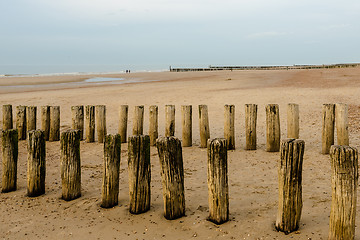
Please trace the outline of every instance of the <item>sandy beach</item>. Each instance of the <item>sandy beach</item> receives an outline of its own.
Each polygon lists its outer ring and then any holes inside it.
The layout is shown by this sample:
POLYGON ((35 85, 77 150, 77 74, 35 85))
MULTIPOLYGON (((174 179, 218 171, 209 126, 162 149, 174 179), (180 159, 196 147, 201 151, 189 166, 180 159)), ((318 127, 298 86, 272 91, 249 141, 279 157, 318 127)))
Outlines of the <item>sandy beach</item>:
MULTIPOLYGON (((159 135, 165 135, 165 105, 172 104, 176 106, 175 136, 181 139, 181 105, 193 105, 193 146, 183 148, 185 181, 186 216, 172 221, 166 220, 163 215, 163 204, 159 160, 156 147, 151 147, 151 210, 137 216, 129 213, 129 195, 127 161, 127 144, 122 144, 119 205, 110 209, 100 208, 103 158, 103 144, 81 142, 82 196, 75 200, 67 202, 61 199, 60 156, 60 142, 46 142, 46 194, 35 198, 26 197, 27 150, 25 141, 19 141, 18 180, 18 191, 0 194, 0 239, 217 239, 327 239, 328 235, 331 198, 331 169, 329 155, 321 155, 322 103, 347 103, 349 107, 350 146, 360 148, 360 67, 335 69, 247 71, 181 72, 164 72, 120 74, 13 77, 0 78, 0 105, 12 104, 14 109, 16 105, 38 106, 37 126, 40 127, 40 105, 59 105, 61 109, 61 132, 71 128, 71 116, 70 107, 74 105, 107 105, 107 130, 110 135, 118 132, 119 105, 129 104, 128 136, 131 132, 134 105, 145 105, 144 131, 147 135, 149 124, 149 105, 159 105, 159 135), (280 153, 265 152, 265 106, 271 103, 280 104, 281 138, 286 138, 286 111, 288 103, 298 103, 300 108, 300 138, 306 143, 303 167, 303 208, 299 231, 286 235, 274 229, 277 211, 278 185, 277 169, 280 153), (224 137, 224 104, 235 104, 236 150, 228 151, 230 210, 230 221, 221 225, 216 225, 206 220, 208 216, 207 161, 207 150, 200 148, 198 104, 208 104, 211 138, 224 137), (245 127, 244 105, 248 103, 258 104, 257 138, 257 151, 245 151, 245 127), (118 82, 86 83, 82 81, 95 77, 123 78, 129 82, 122 84, 118 82)), ((360 229, 356 228, 356 239, 360 239, 360 229)), ((356 215, 356 223, 360 224, 360 214, 356 215)), ((0 113, 0 126, 2 126, 2 113, 0 113)), ((358 214, 360 208, 358 200, 358 214)))

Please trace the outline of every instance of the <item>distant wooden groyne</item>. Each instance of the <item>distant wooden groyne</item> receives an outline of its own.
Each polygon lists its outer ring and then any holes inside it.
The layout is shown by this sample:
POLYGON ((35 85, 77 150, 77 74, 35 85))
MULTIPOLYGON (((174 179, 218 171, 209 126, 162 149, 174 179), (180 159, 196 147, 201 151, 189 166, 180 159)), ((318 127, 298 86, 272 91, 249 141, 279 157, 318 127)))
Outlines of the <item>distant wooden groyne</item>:
POLYGON ((236 70, 281 70, 302 69, 323 69, 340 68, 344 68, 355 67, 360 66, 360 63, 345 63, 343 64, 331 64, 325 65, 327 64, 319 65, 303 65, 281 66, 211 66, 211 65, 207 68, 174 68, 170 67, 170 72, 179 72, 200 71, 212 71, 231 70, 229 71, 236 70))

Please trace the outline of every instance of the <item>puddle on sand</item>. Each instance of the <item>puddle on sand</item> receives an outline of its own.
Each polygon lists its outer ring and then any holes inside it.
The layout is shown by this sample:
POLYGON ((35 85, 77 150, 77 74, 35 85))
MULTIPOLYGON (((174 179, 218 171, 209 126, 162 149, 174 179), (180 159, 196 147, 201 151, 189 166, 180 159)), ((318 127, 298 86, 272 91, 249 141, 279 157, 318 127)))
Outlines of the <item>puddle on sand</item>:
POLYGON ((84 82, 91 83, 100 83, 104 82, 117 81, 125 81, 125 78, 115 78, 99 77, 94 77, 96 78, 91 78, 84 80, 84 82))

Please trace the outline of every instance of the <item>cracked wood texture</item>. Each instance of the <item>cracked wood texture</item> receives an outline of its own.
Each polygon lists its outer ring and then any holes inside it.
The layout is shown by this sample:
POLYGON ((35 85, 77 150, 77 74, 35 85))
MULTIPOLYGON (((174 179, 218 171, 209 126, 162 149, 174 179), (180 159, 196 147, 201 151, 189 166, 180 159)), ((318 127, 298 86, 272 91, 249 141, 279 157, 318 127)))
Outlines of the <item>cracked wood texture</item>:
POLYGON ((235 105, 225 105, 224 108, 224 137, 227 141, 227 144, 228 150, 234 150, 235 148, 235 105))
POLYGON ((188 147, 192 146, 192 105, 183 105, 181 106, 182 118, 182 141, 183 147, 188 147))
POLYGON ((221 224, 229 220, 229 200, 228 179, 227 156, 227 139, 220 139, 208 140, 207 154, 208 154, 207 178, 208 188, 209 215, 208 221, 209 220, 217 224, 221 224))
POLYGON ((15 191, 17 187, 17 173, 18 151, 18 131, 15 129, 10 129, 6 130, 1 130, 1 138, 2 160, 2 192, 6 192, 15 191))
POLYGON ((62 133, 61 136, 61 168, 62 190, 62 199, 69 201, 77 198, 81 196, 81 174, 80 151, 80 134, 78 130, 69 130, 62 133))
POLYGON ((150 209, 151 189, 150 187, 151 179, 150 148, 150 137, 147 135, 142 135, 140 136, 135 136, 129 137, 128 142, 128 164, 129 184, 130 212, 134 214, 139 214, 147 211, 150 209))
POLYGON ((332 145, 330 149, 331 166, 332 172, 331 178, 332 194, 331 210, 330 217, 329 240, 338 240, 342 239, 351 240, 355 238, 355 224, 356 208, 357 196, 358 174, 358 149, 347 146, 332 145))
POLYGON ((47 142, 49 140, 50 122, 50 106, 41 106, 41 111, 40 115, 41 119, 41 130, 45 131, 44 132, 44 137, 47 142))
POLYGON ((120 134, 122 143, 126 143, 127 139, 127 133, 128 115, 128 105, 120 105, 119 110, 119 123, 118 134, 120 134))
POLYGON ((268 104, 266 107, 266 151, 271 152, 278 152, 280 148, 280 123, 279 110, 279 106, 276 104, 268 104))
POLYGON ((144 106, 140 105, 142 106, 135 106, 134 109, 133 123, 133 127, 132 132, 134 136, 141 135, 143 135, 143 131, 144 113, 144 106))
POLYGON ((27 153, 28 151, 27 158, 27 193, 29 197, 35 197, 41 195, 45 193, 45 187, 46 165, 46 157, 45 136, 44 131, 40 130, 34 130, 28 132, 27 143, 27 153))
POLYGON ((246 144, 245 149, 248 150, 256 150, 257 148, 257 137, 256 133, 257 117, 257 108, 258 108, 257 104, 245 104, 245 126, 246 144))
POLYGON ((294 103, 289 103, 287 106, 287 138, 290 138, 299 139, 299 130, 300 132, 299 125, 299 105, 294 103))
POLYGON ((165 137, 175 136, 175 105, 166 105, 165 108, 165 137))
POLYGON ((26 118, 27 122, 26 124, 27 128, 27 131, 36 130, 37 114, 37 107, 35 106, 27 106, 26 113, 26 118))
POLYGON ((80 132, 80 140, 83 140, 84 124, 84 108, 81 104, 80 106, 71 106, 72 122, 72 129, 81 131, 80 132))
POLYGON ((85 108, 85 119, 86 137, 86 142, 90 143, 95 141, 95 106, 89 105, 88 104, 85 108))
POLYGON ((335 118, 337 133, 337 145, 344 145, 348 146, 349 144, 349 140, 348 121, 348 105, 346 104, 339 103, 335 104, 335 118))
POLYGON ((25 140, 26 138, 26 133, 27 129, 26 124, 26 106, 17 106, 16 109, 16 129, 18 130, 18 134, 19 140, 25 140))
POLYGON ((109 135, 105 136, 104 143, 104 157, 102 187, 102 200, 101 207, 106 208, 110 208, 115 206, 118 204, 119 188, 119 173, 120 169, 121 149, 121 136, 118 134, 114 135, 109 135))
POLYGON ((149 107, 149 130, 150 144, 151 146, 155 146, 156 144, 156 140, 158 137, 158 106, 156 105, 152 105, 150 106, 149 107))
POLYGON ((50 106, 50 124, 49 137, 49 141, 59 141, 60 139, 60 106, 50 106))
POLYGON ((323 104, 322 109, 322 154, 329 154, 331 145, 334 145, 334 137, 335 117, 335 104, 323 104))
POLYGON ((179 218, 185 215, 185 206, 184 183, 184 174, 181 141, 175 137, 163 137, 157 139, 157 146, 160 163, 163 193, 164 209, 164 215, 166 219, 170 220, 179 218))
POLYGON ((206 148, 207 146, 207 142, 210 137, 209 119, 208 116, 208 109, 207 105, 199 105, 199 121, 200 139, 200 148, 206 148))
POLYGON ((12 109, 12 105, 8 104, 2 106, 3 120, 3 130, 12 129, 13 129, 13 118, 12 109))
POLYGON ((303 158, 305 146, 305 142, 303 140, 285 139, 281 143, 281 155, 278 170, 279 197, 277 218, 275 228, 279 231, 281 231, 287 234, 298 229, 302 210, 302 172, 303 158))
POLYGON ((106 123, 106 106, 104 105, 98 105, 95 107, 96 115, 95 119, 97 132, 98 140, 99 143, 103 143, 106 135, 107 134, 106 123))

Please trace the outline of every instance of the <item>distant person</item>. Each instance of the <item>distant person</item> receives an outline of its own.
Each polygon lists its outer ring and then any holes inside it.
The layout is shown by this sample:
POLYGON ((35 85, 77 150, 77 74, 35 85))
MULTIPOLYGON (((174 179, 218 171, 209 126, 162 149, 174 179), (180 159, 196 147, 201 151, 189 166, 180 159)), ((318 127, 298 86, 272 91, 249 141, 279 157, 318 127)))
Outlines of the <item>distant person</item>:
POLYGON ((126 70, 126 73, 128 73, 128 70, 126 70))

